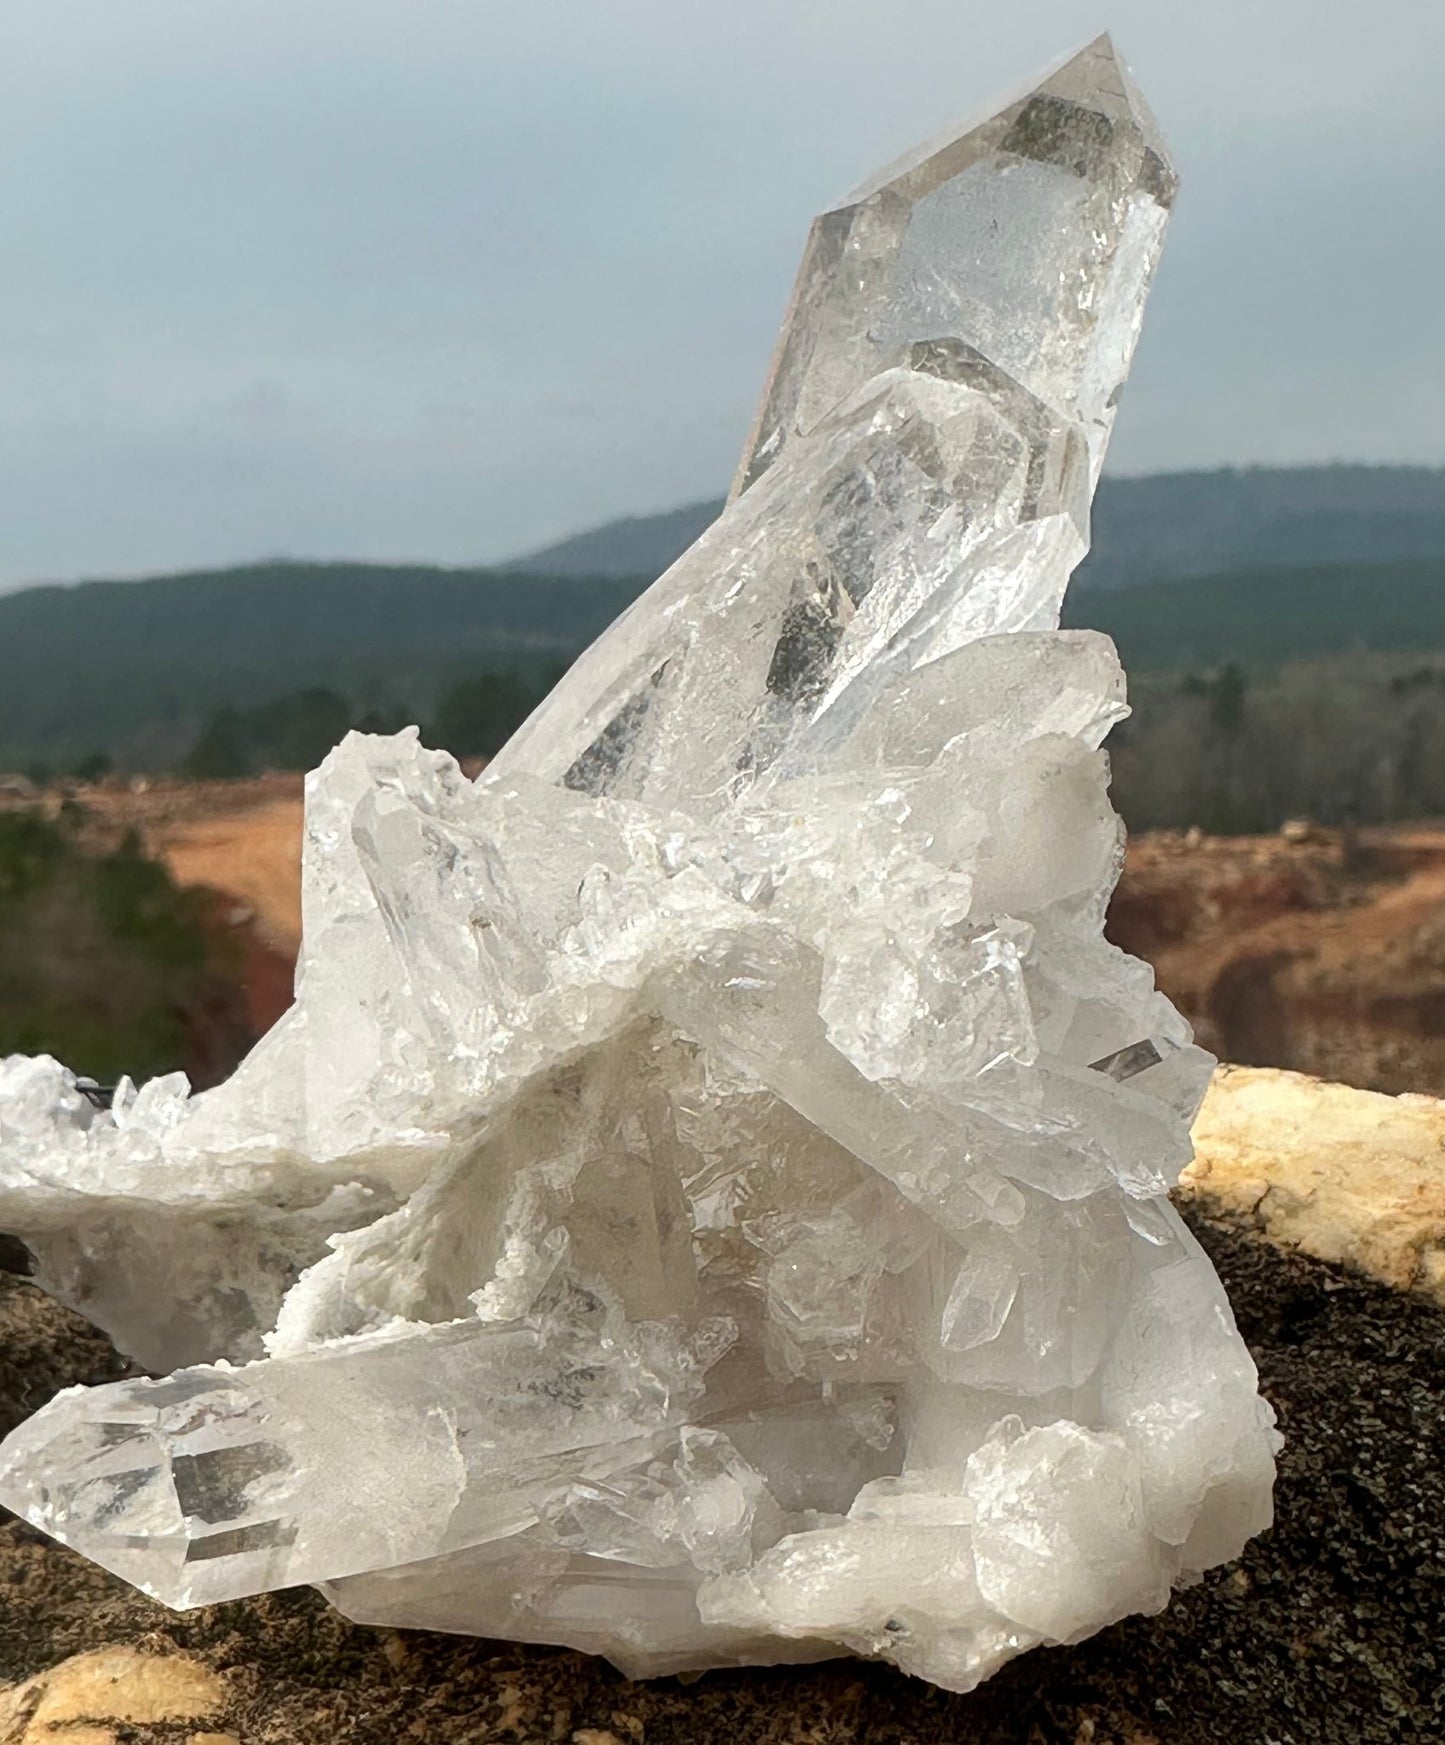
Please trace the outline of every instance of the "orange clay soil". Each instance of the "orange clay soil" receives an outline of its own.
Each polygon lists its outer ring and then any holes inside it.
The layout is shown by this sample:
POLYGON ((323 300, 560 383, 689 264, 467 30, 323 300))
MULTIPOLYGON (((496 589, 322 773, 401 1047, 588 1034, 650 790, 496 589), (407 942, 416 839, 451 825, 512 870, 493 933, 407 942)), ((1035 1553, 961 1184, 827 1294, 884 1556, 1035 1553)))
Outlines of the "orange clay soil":
POLYGON ((222 893, 254 916, 255 929, 264 942, 294 959, 301 933, 300 872, 302 837, 302 803, 299 793, 268 798, 239 811, 157 824, 148 832, 154 852, 162 858, 178 885, 204 886, 222 893))

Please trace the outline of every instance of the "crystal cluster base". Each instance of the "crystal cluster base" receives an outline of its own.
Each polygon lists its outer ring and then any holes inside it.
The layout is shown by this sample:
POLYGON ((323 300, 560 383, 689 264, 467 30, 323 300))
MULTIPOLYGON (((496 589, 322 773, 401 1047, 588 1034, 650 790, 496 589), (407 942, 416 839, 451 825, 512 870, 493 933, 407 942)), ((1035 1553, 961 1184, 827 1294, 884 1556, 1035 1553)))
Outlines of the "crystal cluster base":
POLYGON ((475 785, 411 735, 348 738, 307 783, 303 949, 295 1007, 223 1087, 193 1098, 180 1078, 128 1087, 101 1113, 51 1059, 0 1063, 0 1223, 31 1245, 41 1279, 162 1378, 65 1391, 0 1449, 0 1501, 171 1606, 193 1606, 311 1581, 354 1619, 577 1645, 639 1675, 858 1652, 964 1690, 1034 1643, 1073 1641, 1128 1613, 1162 1608, 1174 1583, 1231 1557, 1269 1521, 1275 1433, 1217 1277, 1168 1202, 1211 1064, 1142 966, 1104 942, 1103 912, 1122 857, 1101 742, 1126 709, 1113 646, 1057 627, 1174 188, 1168 154, 1105 38, 985 119, 891 167, 816 222, 734 497, 719 522, 580 661, 475 785))

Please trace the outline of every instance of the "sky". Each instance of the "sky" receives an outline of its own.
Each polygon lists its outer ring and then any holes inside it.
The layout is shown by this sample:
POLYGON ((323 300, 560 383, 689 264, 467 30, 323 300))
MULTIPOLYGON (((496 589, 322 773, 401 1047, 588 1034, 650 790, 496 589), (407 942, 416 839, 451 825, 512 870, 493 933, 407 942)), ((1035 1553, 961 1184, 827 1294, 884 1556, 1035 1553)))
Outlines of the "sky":
POLYGON ((268 0, 9 0, 0 16, 0 585, 198 567, 281 555, 488 563, 618 515, 651 512, 724 491, 745 434, 810 218, 887 159, 1012 89, 1059 54, 1109 28, 1163 123, 1184 187, 1110 458, 1119 474, 1245 463, 1445 461, 1445 192, 1445 8, 1436 0, 1211 0, 1116 0, 1106 9, 1069 0, 268 0))

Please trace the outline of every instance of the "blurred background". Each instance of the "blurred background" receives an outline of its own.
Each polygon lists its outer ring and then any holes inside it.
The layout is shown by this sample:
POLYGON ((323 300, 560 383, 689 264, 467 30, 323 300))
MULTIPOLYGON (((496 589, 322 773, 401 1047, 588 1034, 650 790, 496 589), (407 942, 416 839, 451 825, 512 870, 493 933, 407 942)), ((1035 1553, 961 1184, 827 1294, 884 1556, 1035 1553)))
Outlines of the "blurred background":
POLYGON ((0 294, 0 1051, 50 1052, 102 1081, 184 1067, 199 1085, 220 1080, 288 1003, 298 934, 301 777, 351 725, 387 732, 408 723, 478 768, 572 658, 714 517, 742 443, 810 217, 887 158, 1021 85, 1056 55, 1110 28, 1170 136, 1185 184, 1066 621, 1114 635, 1129 671, 1135 714, 1112 738, 1116 798, 1133 838, 1110 924, 1227 1059, 1299 1068, 1375 1089, 1445 1091, 1445 328, 1439 319, 1445 10, 1421 0, 1381 0, 1366 16, 1331 0, 1225 0, 1206 11, 1116 0, 1108 15, 1062 0, 986 8, 969 0, 733 0, 728 4, 347 0, 257 0, 226 9, 161 0, 51 0, 0 16, 0 198, 10 263, 0 294))

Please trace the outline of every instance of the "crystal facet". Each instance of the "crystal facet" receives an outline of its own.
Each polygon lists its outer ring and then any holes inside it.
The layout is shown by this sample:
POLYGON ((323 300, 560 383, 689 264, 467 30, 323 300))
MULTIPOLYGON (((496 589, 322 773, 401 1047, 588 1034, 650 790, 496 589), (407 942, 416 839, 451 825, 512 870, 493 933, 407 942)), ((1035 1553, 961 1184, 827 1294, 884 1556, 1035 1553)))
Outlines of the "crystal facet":
POLYGON ((1100 742, 1125 711, 1122 675, 1106 638, 1057 628, 1174 187, 1157 129, 1106 38, 982 121, 909 156, 817 220, 732 502, 716 525, 583 657, 475 784, 412 735, 348 738, 308 781, 303 946, 295 1007, 224 1087, 190 1099, 183 1079, 124 1087, 103 1111, 50 1059, 0 1063, 0 1224, 31 1244, 41 1279, 163 1378, 66 1391, 0 1450, 0 1501, 166 1602, 185 1607, 310 1580, 354 1619, 576 1644, 639 1674, 859 1651, 963 1690, 1033 1643, 1072 1641, 1131 1611, 1161 1608, 1175 1581, 1234 1555, 1270 1518, 1273 1424, 1214 1272, 1167 1199, 1211 1065, 1142 966, 1103 941, 1102 913, 1122 855, 1100 742))

